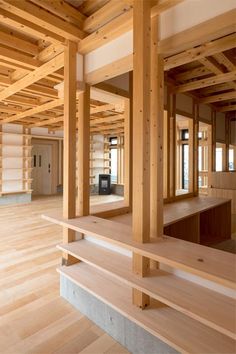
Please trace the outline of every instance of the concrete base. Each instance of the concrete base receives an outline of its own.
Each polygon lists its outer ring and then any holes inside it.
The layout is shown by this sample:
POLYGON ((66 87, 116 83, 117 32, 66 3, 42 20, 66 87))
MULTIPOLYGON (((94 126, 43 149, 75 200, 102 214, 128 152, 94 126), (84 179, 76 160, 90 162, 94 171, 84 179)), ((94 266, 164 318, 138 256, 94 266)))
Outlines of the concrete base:
POLYGON ((121 344, 134 354, 176 354, 178 352, 134 323, 129 320, 125 317, 84 290, 67 278, 62 275, 60 277, 60 288, 61 296, 73 305, 77 309, 121 344))
POLYGON ((24 203, 29 203, 32 201, 32 197, 31 194, 21 193, 23 194, 16 194, 4 195, 1 197, 0 198, 0 206, 13 204, 24 203))

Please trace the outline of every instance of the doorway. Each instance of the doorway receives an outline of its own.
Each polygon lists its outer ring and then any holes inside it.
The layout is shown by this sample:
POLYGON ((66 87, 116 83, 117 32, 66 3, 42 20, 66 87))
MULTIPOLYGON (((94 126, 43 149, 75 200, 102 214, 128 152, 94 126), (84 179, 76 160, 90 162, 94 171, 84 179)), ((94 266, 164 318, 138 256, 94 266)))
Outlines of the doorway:
POLYGON ((52 194, 52 157, 52 145, 48 144, 49 145, 43 144, 34 144, 32 149, 33 163, 33 169, 32 173, 33 181, 32 185, 33 187, 33 195, 47 195, 52 194))

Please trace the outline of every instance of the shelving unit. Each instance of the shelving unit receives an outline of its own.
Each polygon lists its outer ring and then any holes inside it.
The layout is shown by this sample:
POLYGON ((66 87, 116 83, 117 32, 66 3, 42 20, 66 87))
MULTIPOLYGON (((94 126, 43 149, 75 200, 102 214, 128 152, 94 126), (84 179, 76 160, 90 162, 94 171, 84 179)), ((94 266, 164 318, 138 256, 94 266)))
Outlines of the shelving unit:
POLYGON ((107 137, 104 136, 104 140, 95 140, 93 134, 90 139, 90 170, 91 174, 90 179, 91 177, 90 183, 91 185, 95 185, 94 181, 98 175, 98 171, 102 171, 101 173, 105 174, 109 174, 111 170, 110 166, 109 147, 108 149, 109 143, 107 140, 107 137), (99 146, 99 149, 101 146, 101 153, 103 153, 103 157, 98 157, 95 155, 97 151, 98 150, 94 148, 95 145, 99 146), (93 166, 95 165, 93 164, 97 162, 102 162, 102 167, 99 163, 99 167, 98 165, 93 166))
POLYGON ((0 147, 1 151, 0 164, 0 196, 15 194, 21 194, 25 193, 30 194, 32 191, 31 187, 32 181, 31 175, 32 169, 31 164, 32 158, 31 153, 32 149, 31 140, 30 130, 27 128, 23 128, 23 133, 8 132, 0 131, 0 147), (5 141, 4 137, 17 137, 20 143, 11 143, 11 141, 5 141), (19 149, 21 149, 21 154, 19 154, 19 149))

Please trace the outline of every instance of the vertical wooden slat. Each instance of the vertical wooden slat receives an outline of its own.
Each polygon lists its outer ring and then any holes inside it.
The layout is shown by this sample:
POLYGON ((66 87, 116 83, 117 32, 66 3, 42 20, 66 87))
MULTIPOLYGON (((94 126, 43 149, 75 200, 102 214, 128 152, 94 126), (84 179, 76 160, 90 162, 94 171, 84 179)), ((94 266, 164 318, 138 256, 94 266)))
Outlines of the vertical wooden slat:
POLYGON ((3 150, 2 146, 3 142, 2 129, 2 125, 0 125, 0 198, 1 196, 2 191, 3 187, 2 189, 3 185, 2 187, 3 180, 2 182, 3 177, 2 179, 3 173, 3 159, 2 161, 3 155, 3 150))
POLYGON ((159 54, 157 54, 157 48, 159 28, 159 17, 156 16, 151 19, 151 69, 150 73, 151 77, 150 89, 151 87, 150 102, 150 122, 151 126, 150 133, 150 205, 150 237, 161 237, 163 234, 163 190, 164 186, 163 181, 163 139, 164 117, 164 72, 163 57, 159 54))
POLYGON ((229 172, 229 153, 230 137, 230 120, 228 115, 226 113, 225 116, 225 141, 226 145, 225 154, 225 171, 229 172))
POLYGON ((167 121, 168 137, 168 181, 167 185, 168 199, 170 201, 174 199, 176 191, 176 96, 170 93, 170 90, 168 89, 167 107, 168 111, 167 121))
POLYGON ((214 171, 216 170, 216 112, 214 111, 212 111, 212 161, 211 170, 214 171))
MULTIPOLYGON (((134 54, 133 77, 133 239, 138 242, 148 242, 150 239, 150 147, 149 143, 150 137, 150 0, 134 0, 134 54)), ((133 253, 133 272, 141 276, 145 276, 149 270, 149 259, 133 253)), ((139 307, 143 308, 149 304, 149 296, 135 289, 133 291, 133 303, 139 307)))
POLYGON ((78 173, 78 216, 84 216, 89 215, 89 206, 90 184, 90 88, 86 83, 85 87, 85 91, 79 95, 78 110, 78 173))
MULTIPOLYGON (((64 144, 63 177, 63 217, 70 219, 76 217, 76 58, 77 46, 75 42, 68 41, 65 47, 64 58, 64 131, 64 144)), ((75 240, 75 231, 65 228, 63 230, 63 242, 66 243, 71 242, 75 240)), ((63 254, 63 262, 68 265, 74 262, 73 257, 63 254)))
POLYGON ((193 110, 194 108, 193 127, 193 190, 194 196, 198 196, 198 191, 199 193, 198 186, 198 149, 199 143, 198 136, 199 126, 199 122, 198 118, 199 114, 198 105, 196 104, 194 104, 193 110))
POLYGON ((123 177, 124 175, 124 197, 125 205, 130 207, 131 201, 131 189, 132 191, 131 184, 130 175, 132 166, 131 161, 131 130, 130 109, 130 99, 126 98, 124 100, 124 139, 123 144, 124 142, 123 149, 124 153, 123 154, 124 158, 123 160, 124 168, 124 172, 123 177))

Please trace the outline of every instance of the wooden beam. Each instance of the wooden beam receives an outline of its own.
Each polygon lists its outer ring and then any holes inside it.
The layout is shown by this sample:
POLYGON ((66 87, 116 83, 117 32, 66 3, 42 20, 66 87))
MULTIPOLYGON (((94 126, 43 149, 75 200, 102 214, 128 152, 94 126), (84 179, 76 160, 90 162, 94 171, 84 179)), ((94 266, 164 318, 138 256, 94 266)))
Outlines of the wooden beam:
POLYGON ((162 1, 158 1, 158 3, 154 6, 151 9, 151 17, 154 17, 159 15, 163 12, 179 4, 186 0, 160 0, 162 1))
POLYGON ((107 43, 132 29, 133 23, 133 10, 124 13, 110 22, 106 24, 95 32, 91 34, 82 40, 78 45, 78 51, 83 54, 86 54, 91 51, 107 43))
POLYGON ((151 78, 150 111, 150 123, 151 127, 150 132, 150 236, 155 238, 163 236, 163 161, 163 138, 164 104, 164 72, 163 59, 162 55, 157 54, 157 48, 159 33, 159 18, 154 16, 151 20, 151 69, 150 74, 151 78))
POLYGON ((0 59, 6 61, 10 63, 13 63, 17 65, 16 67, 24 68, 29 69, 35 69, 35 68, 40 66, 41 62, 37 59, 35 59, 26 55, 22 53, 20 53, 12 49, 9 49, 4 46, 0 45, 0 59))
POLYGON ((69 23, 64 21, 56 16, 50 13, 44 9, 33 4, 25 1, 5 0, 1 0, 0 7, 5 10, 25 19, 30 22, 35 23, 41 27, 45 28, 53 33, 57 34, 64 38, 69 40, 73 40, 77 42, 82 38, 84 38, 85 34, 81 30, 75 26, 69 23))
POLYGON ((133 0, 120 0, 113 2, 109 2, 102 7, 94 13, 85 19, 83 26, 84 31, 89 33, 93 32, 97 30, 101 27, 113 20, 115 18, 119 16, 123 13, 128 11, 132 8, 133 2, 133 0))
POLYGON ((85 91, 79 95, 78 108, 78 171, 78 216, 82 216, 89 215, 90 201, 90 164, 89 165, 90 157, 90 146, 88 142, 90 141, 90 88, 86 83, 85 91))
POLYGON ((236 112, 236 104, 232 105, 228 105, 221 107, 218 108, 217 106, 217 111, 220 112, 224 112, 233 111, 235 110, 236 112))
POLYGON ((234 99, 236 99, 236 91, 231 92, 225 93, 214 95, 202 98, 199 99, 199 103, 210 103, 224 101, 234 99))
MULTIPOLYGON (((64 54, 65 58, 64 60, 65 64, 64 69, 65 73, 64 90, 64 150, 63 173, 63 217, 70 219, 76 217, 76 59, 77 47, 76 43, 68 41, 64 54)), ((66 243, 71 242, 75 240, 75 231, 65 228, 63 230, 63 242, 66 243)), ((68 265, 74 262, 73 258, 64 255, 64 263, 68 265)))
POLYGON ((165 71, 197 60, 198 60, 204 57, 213 55, 217 53, 231 49, 235 47, 236 35, 236 34, 232 34, 222 38, 218 39, 214 41, 206 43, 195 48, 190 49, 178 54, 169 57, 164 60, 165 71))
POLYGON ((4 90, 0 92, 0 101, 5 99, 10 96, 23 89, 35 82, 56 71, 62 67, 64 66, 64 54, 62 53, 54 58, 50 61, 42 65, 29 74, 13 84, 4 90))
POLYGON ((133 54, 129 55, 109 64, 105 65, 100 68, 85 74, 85 80, 88 84, 93 85, 100 83, 104 81, 120 75, 130 71, 133 70, 133 54))
POLYGON ((66 21, 71 23, 82 29, 83 23, 86 18, 86 16, 82 14, 79 10, 72 6, 68 3, 63 0, 58 1, 52 0, 31 0, 33 3, 45 9, 62 18, 66 21))
POLYGON ((46 28, 41 27, 35 23, 37 23, 38 22, 31 22, 29 21, 25 18, 18 16, 13 12, 6 11, 0 8, 0 17, 1 23, 12 27, 17 30, 26 34, 29 36, 34 36, 39 39, 43 39, 52 43, 62 43, 66 40, 65 39, 57 34, 50 31, 46 28))
POLYGON ((172 36, 160 41, 158 45, 158 51, 164 55, 164 57, 170 56, 200 45, 230 34, 235 32, 235 28, 236 8, 227 12, 217 16, 211 19, 194 26, 190 29, 185 30, 172 36))
POLYGON ((63 104, 64 103, 64 99, 56 99, 58 100, 51 101, 44 104, 40 105, 36 107, 22 112, 9 117, 0 122, 3 123, 8 123, 16 121, 21 119, 27 117, 34 115, 38 113, 46 111, 59 106, 63 104))
POLYGON ((174 87, 174 91, 177 93, 186 92, 199 89, 206 87, 215 85, 236 80, 236 70, 233 71, 229 73, 227 73, 221 74, 204 79, 196 80, 195 81, 180 85, 174 87))
POLYGON ((0 31, 0 43, 4 45, 21 51, 35 56, 36 55, 37 55, 39 51, 39 47, 35 44, 28 41, 24 39, 16 37, 12 32, 13 31, 9 31, 9 33, 6 33, 5 27, 3 32, 3 30, 0 31))
MULTIPOLYGON (((150 239, 150 149, 149 145, 150 129, 150 24, 150 1, 146 0, 134 0, 134 59, 133 82, 133 239, 138 242, 148 242, 150 239)), ((133 269, 134 273, 143 276, 147 275, 149 267, 149 259, 133 253, 133 269)), ((142 308, 149 304, 149 297, 133 288, 133 303, 142 308)))

